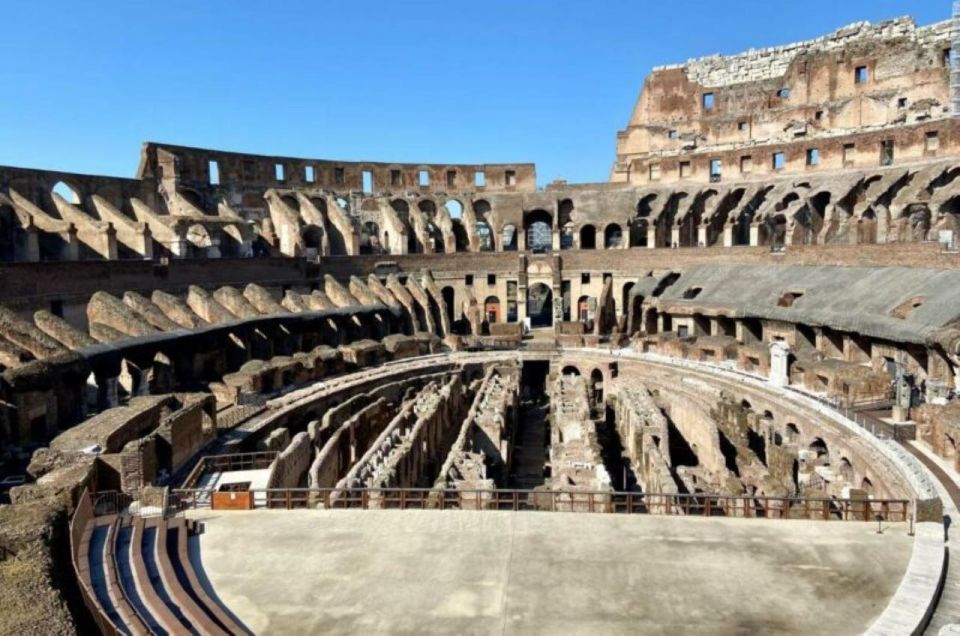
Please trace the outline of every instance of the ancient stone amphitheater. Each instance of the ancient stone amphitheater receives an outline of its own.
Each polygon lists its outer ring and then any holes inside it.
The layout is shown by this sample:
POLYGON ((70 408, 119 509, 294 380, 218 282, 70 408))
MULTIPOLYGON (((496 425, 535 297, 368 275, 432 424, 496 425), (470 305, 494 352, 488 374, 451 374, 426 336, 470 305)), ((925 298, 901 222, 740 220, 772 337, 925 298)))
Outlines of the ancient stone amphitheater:
POLYGON ((950 104, 951 24, 920 27, 903 19, 850 25, 816 40, 654 69, 617 144, 609 183, 537 185, 534 164, 400 164, 271 157, 145 142, 136 176, 130 179, 0 166, 0 447, 5 505, 0 507, 0 633, 204 634, 333 632, 584 633, 952 633, 960 619, 960 570, 948 560, 960 496, 960 129, 950 104))

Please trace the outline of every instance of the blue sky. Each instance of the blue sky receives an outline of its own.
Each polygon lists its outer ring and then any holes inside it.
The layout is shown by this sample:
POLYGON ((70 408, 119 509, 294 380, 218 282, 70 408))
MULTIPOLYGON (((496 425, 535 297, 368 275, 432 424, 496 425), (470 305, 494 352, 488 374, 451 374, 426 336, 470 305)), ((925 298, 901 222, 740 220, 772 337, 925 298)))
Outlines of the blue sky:
POLYGON ((625 125, 644 77, 652 66, 718 52, 730 53, 817 36, 859 19, 874 21, 911 13, 921 25, 949 18, 948 0, 811 0, 779 3, 771 0, 656 2, 637 0, 486 0, 482 2, 375 0, 344 2, 215 0, 6 2, 0 53, 0 164, 126 176, 135 174, 141 141, 150 140, 255 153, 332 159, 451 163, 536 161, 540 185, 559 177, 575 182, 606 181, 615 151, 615 132, 625 125))

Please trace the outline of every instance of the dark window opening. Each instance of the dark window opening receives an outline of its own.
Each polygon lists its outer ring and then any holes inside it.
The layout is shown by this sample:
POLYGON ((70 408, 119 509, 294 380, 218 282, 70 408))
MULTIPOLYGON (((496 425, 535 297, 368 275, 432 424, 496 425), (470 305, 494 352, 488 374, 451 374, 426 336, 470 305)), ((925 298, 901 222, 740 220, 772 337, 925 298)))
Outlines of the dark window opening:
POLYGON ((697 297, 701 293, 702 289, 701 287, 691 287, 683 292, 682 297, 685 299, 693 299, 697 297))
POLYGON ((777 305, 780 307, 791 307, 796 300, 803 296, 803 292, 789 291, 791 292, 785 292, 778 300, 777 305))
POLYGON ((512 170, 506 170, 505 173, 505 182, 506 186, 511 187, 516 186, 516 172, 512 170))
POLYGON ((473 285, 474 281, 474 275, 470 274, 466 274, 468 275, 465 275, 465 284, 468 285, 473 285))
POLYGON ((391 186, 398 187, 402 186, 402 180, 401 171, 395 169, 390 171, 391 186))
POLYGON ((450 187, 455 187, 456 181, 456 170, 450 170, 446 172, 447 186, 450 187))
POLYGON ((490 285, 495 285, 496 283, 496 275, 494 274, 488 274, 487 277, 487 284, 490 285))
POLYGON ((340 167, 336 167, 334 170, 334 180, 337 185, 343 185, 345 181, 345 173, 344 168, 340 167))
POLYGON ((590 273, 581 273, 581 284, 588 284, 590 283, 591 277, 590 273))
POLYGON ((854 73, 855 84, 866 84, 869 80, 869 74, 868 70, 866 66, 860 66, 855 68, 855 75, 854 73))
POLYGON ((885 140, 881 142, 880 149, 880 166, 888 166, 893 164, 894 158, 894 140, 885 140))

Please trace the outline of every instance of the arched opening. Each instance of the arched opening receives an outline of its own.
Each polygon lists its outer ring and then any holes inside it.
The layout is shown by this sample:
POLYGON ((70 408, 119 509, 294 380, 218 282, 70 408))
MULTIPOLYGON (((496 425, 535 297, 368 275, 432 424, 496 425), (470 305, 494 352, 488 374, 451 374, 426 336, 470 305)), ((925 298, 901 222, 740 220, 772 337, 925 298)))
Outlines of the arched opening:
POLYGON ((452 220, 452 227, 455 243, 455 252, 464 252, 469 251, 469 238, 465 228, 461 219, 452 220))
POLYGON ((796 424, 792 423, 788 423, 786 426, 786 437, 788 443, 792 443, 796 441, 800 436, 800 432, 796 424))
POLYGON ((537 283, 528 287, 527 294, 527 315, 530 320, 530 324, 532 328, 543 327, 549 327, 553 325, 553 302, 552 291, 550 287, 543 283, 537 283))
MULTIPOLYGON (((234 225, 227 225, 222 228, 221 234, 220 247, 221 254, 226 257, 232 257, 236 258, 243 257, 249 257, 251 254, 250 246, 246 244, 239 228, 234 225)), ((158 256, 156 250, 156 241, 155 244, 154 259, 158 256)))
POLYGON ((622 289, 620 308, 620 312, 624 317, 628 314, 630 307, 630 292, 636 283, 632 282, 625 283, 622 289))
POLYGON ((306 225, 301 232, 301 236, 303 241, 304 251, 306 256, 315 256, 321 254, 323 230, 319 226, 313 225, 306 225))
POLYGON ((502 229, 502 251, 517 251, 518 247, 517 232, 516 226, 511 224, 505 224, 502 229))
POLYGON ((524 218, 527 244, 527 249, 536 253, 542 253, 552 249, 552 242, 553 222, 552 215, 544 210, 535 210, 526 214, 524 218))
POLYGON ((604 404, 604 380, 603 373, 598 369, 594 369, 591 373, 590 377, 591 381, 592 400, 594 407, 598 408, 604 404))
POLYGON ((52 193, 56 194, 63 198, 68 203, 75 205, 79 205, 81 202, 81 198, 77 190, 62 181, 58 181, 52 188, 52 193))
POLYGON ((579 370, 576 366, 568 365, 561 370, 561 375, 566 376, 579 376, 581 375, 579 370))
POLYGON ((858 239, 858 243, 865 244, 872 244, 876 243, 877 226, 876 215, 872 208, 868 208, 859 220, 857 225, 858 239))
POLYGON ((825 442, 822 438, 816 437, 810 444, 808 448, 816 453, 816 457, 818 462, 822 459, 826 460, 829 456, 828 448, 825 442))
POLYGON ((623 238, 621 226, 617 224, 610 224, 605 228, 604 235, 604 245, 605 249, 614 249, 622 247, 623 238))
POLYGON ((489 251, 493 251, 494 247, 493 242, 493 235, 489 225, 484 221, 477 221, 475 224, 475 231, 478 238, 478 247, 480 252, 489 251))
POLYGON ((441 296, 444 302, 448 320, 451 325, 460 318, 459 313, 456 309, 455 300, 455 290, 450 286, 446 286, 441 289, 441 296))
POLYGON ((189 252, 191 257, 196 258, 218 258, 221 256, 218 245, 215 244, 211 236, 205 227, 200 224, 194 224, 188 228, 186 236, 189 246, 189 252))
POLYGON ((454 199, 450 199, 443 204, 452 220, 458 220, 462 218, 463 206, 460 202, 454 199))
POLYGON ((380 254, 385 252, 384 247, 381 243, 380 238, 380 230, 378 224, 372 221, 367 221, 362 225, 359 246, 361 254, 380 254))
POLYGON ((484 302, 484 329, 485 333, 489 333, 489 325, 494 324, 501 321, 500 299, 496 296, 492 295, 486 298, 484 302))
POLYGON ((860 489, 865 492, 869 496, 873 496, 874 492, 874 487, 871 480, 865 476, 860 483, 860 489))
POLYGON ((584 322, 588 322, 590 318, 590 297, 586 295, 583 295, 579 297, 577 304, 577 320, 584 322))
POLYGON ((591 250, 596 248, 596 230, 594 226, 589 224, 583 226, 580 231, 580 249, 591 250))

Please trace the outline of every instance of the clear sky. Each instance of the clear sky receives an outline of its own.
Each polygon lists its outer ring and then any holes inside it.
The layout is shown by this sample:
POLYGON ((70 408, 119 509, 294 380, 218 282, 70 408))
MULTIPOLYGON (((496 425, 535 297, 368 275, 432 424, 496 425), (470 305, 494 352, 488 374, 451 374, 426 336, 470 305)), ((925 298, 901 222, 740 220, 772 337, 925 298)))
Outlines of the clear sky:
POLYGON ((559 176, 573 182, 606 181, 615 152, 615 132, 625 125, 645 75, 653 66, 714 53, 731 53, 815 37, 857 20, 877 21, 911 13, 921 25, 949 18, 949 0, 711 0, 667 1, 627 0, 339 1, 163 0, 10 0, 4 4, 0 60, 0 164, 122 176, 134 175, 142 142, 147 140, 264 154, 351 160, 448 163, 536 162, 541 186, 559 176))

